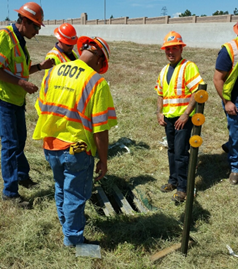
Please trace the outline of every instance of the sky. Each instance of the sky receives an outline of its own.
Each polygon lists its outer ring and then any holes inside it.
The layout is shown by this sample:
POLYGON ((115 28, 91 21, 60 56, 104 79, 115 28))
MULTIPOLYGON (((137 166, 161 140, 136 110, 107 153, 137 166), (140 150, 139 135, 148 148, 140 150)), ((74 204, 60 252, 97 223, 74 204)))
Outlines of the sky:
MULTIPOLYGON (((44 13, 44 20, 55 20, 75 18, 80 18, 82 13, 87 13, 88 16, 88 20, 92 20, 97 19, 102 20, 106 17, 107 19, 113 16, 113 18, 126 17, 132 18, 147 17, 154 17, 163 16, 163 14, 169 15, 171 17, 178 17, 179 13, 183 13, 188 9, 193 14, 199 16, 204 15, 211 16, 216 10, 227 12, 232 15, 236 7, 238 10, 238 1, 232 0, 228 1, 220 0, 181 0, 183 1, 175 0, 97 0, 35 0, 35 2, 42 6, 44 13)), ((0 0, 0 21, 4 21, 7 16, 12 20, 17 20, 17 14, 13 9, 18 9, 27 2, 20 0, 0 0)))

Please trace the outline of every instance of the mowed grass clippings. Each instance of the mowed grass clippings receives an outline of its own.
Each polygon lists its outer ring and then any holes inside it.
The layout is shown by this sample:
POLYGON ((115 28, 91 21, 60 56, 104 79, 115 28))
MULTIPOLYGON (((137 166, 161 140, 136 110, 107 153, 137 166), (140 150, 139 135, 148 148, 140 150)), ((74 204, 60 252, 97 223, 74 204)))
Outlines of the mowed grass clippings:
MULTIPOLYGON (((34 190, 27 190, 20 187, 19 192, 33 204, 33 210, 16 209, 6 202, 0 202, 0 237, 1 241, 0 256, 0 268, 39 268, 85 268, 105 269, 126 268, 135 269, 156 268, 206 269, 215 268, 228 268, 233 269, 237 267, 237 258, 229 255, 226 244, 230 245, 238 254, 237 217, 237 187, 229 184, 229 168, 226 155, 221 148, 221 144, 227 140, 228 136, 227 126, 220 99, 217 94, 212 81, 218 50, 184 47, 183 57, 196 63, 207 86, 209 98, 205 105, 204 113, 206 120, 202 128, 203 143, 199 150, 199 154, 195 180, 197 193, 194 203, 190 235, 196 242, 185 257, 178 251, 172 253, 154 263, 149 260, 152 255, 181 241, 184 217, 185 204, 175 206, 171 199, 172 193, 166 194, 160 192, 161 185, 167 182, 169 174, 167 151, 160 143, 165 135, 164 129, 157 124, 156 111, 157 96, 154 88, 159 72, 167 62, 163 51, 156 45, 142 45, 129 42, 110 42, 111 55, 109 69, 105 76, 110 85, 118 117, 118 126, 110 130, 110 145, 129 139, 128 150, 109 151, 108 174, 100 184, 109 192, 114 183, 125 193, 129 186, 137 193, 137 197, 150 209, 148 213, 135 213, 132 217, 121 214, 111 217, 104 216, 98 204, 93 200, 87 203, 85 212, 87 220, 85 235, 88 239, 100 240, 102 259, 75 257, 75 249, 63 248, 63 236, 57 216, 54 198, 54 184, 51 170, 44 157, 41 141, 35 141, 31 139, 37 120, 37 115, 34 106, 38 94, 27 95, 26 117, 28 130, 28 136, 25 151, 31 167, 30 176, 40 184, 34 190)), ((55 44, 56 38, 39 36, 36 40, 26 40, 34 64, 43 61, 46 54, 55 44)), ((44 71, 31 75, 30 81, 40 87, 44 71)), ((0 188, 4 187, 1 179, 0 188)))

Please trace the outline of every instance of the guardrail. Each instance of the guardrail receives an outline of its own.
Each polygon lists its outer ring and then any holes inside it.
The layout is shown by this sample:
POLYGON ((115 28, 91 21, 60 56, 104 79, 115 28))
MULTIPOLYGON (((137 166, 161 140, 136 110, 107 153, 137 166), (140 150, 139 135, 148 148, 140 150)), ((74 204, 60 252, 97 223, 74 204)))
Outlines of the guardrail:
MULTIPOLYGON (((198 23, 231 22, 238 22, 238 15, 233 15, 229 14, 225 15, 205 16, 204 17, 194 16, 182 17, 172 18, 169 16, 154 17, 150 18, 146 17, 134 18, 125 17, 117 18, 112 18, 104 20, 97 20, 99 19, 91 20, 87 20, 87 13, 82 13, 80 18, 71 19, 51 20, 45 20, 43 23, 46 25, 59 25, 66 22, 70 23, 74 25, 80 24, 81 25, 98 25, 107 24, 105 25, 122 24, 122 25, 129 24, 127 25, 136 24, 169 24, 192 23, 198 23)), ((0 25, 8 25, 9 23, 13 23, 16 21, 0 21, 0 25)))

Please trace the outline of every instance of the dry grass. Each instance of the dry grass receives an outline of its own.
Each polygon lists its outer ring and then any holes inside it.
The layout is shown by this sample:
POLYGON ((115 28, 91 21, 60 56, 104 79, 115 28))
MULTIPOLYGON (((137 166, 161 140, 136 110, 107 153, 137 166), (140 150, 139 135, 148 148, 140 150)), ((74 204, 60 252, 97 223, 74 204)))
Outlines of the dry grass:
MULTIPOLYGON (((28 136, 26 151, 31 167, 31 177, 40 183, 38 188, 30 191, 20 188, 20 193, 33 203, 34 209, 26 211, 13 208, 7 203, 0 203, 0 236, 1 240, 0 257, 0 268, 39 268, 93 268, 98 269, 133 268, 179 268, 183 269, 200 268, 206 269, 215 268, 237 268, 237 260, 229 255, 225 244, 229 244, 238 253, 237 220, 236 214, 237 206, 237 186, 231 186, 228 181, 229 169, 225 155, 221 149, 221 145, 227 138, 226 122, 220 101, 212 82, 217 50, 209 49, 185 48, 183 56, 197 64, 204 79, 208 86, 209 99, 205 105, 206 122, 202 128, 203 145, 199 148, 199 157, 196 175, 197 196, 194 203, 191 235, 197 242, 188 252, 187 258, 178 251, 153 264, 149 257, 156 252, 181 241, 185 205, 175 206, 171 199, 171 194, 164 194, 159 191, 160 186, 168 180, 168 169, 167 152, 159 143, 164 135, 164 129, 158 126, 155 115, 157 96, 153 89, 159 72, 166 63, 164 52, 154 45, 140 45, 128 42, 110 42, 111 53, 110 68, 105 77, 110 83, 118 118, 118 127, 110 130, 110 143, 113 144, 123 137, 132 139, 135 143, 130 147, 131 153, 111 155, 109 161, 109 171, 104 183, 108 189, 114 181, 121 189, 129 185, 133 186, 142 200, 154 208, 147 214, 137 214, 131 217, 120 215, 108 218, 99 214, 91 201, 86 207, 87 223, 85 234, 90 239, 101 240, 102 260, 76 257, 72 250, 62 248, 63 236, 56 212, 54 198, 54 185, 50 168, 44 159, 41 142, 31 140, 37 117, 34 107, 37 94, 27 96, 27 114, 28 136)), ((52 37, 38 37, 39 44, 34 40, 28 40, 28 46, 34 63, 38 63, 53 46, 56 40, 52 37)), ((39 86, 44 72, 40 72, 31 76, 31 81, 39 86)))

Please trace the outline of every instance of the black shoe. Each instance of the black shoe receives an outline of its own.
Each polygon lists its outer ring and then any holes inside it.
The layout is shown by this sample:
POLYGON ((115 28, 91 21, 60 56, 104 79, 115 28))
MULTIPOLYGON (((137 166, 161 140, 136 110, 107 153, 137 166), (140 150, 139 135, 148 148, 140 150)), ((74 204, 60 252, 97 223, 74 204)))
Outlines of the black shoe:
POLYGON ((32 181, 32 180, 29 176, 28 179, 24 180, 19 180, 18 183, 19 185, 24 187, 28 189, 32 188, 38 184, 38 183, 32 181))
POLYGON ((222 148, 225 153, 229 153, 229 148, 228 148, 226 143, 222 145, 222 148))
POLYGON ((100 244, 99 241, 95 241, 97 240, 93 241, 89 240, 84 237, 84 242, 82 243, 86 244, 90 244, 99 245, 100 244))
POLYGON ((2 200, 5 201, 10 201, 15 205, 21 208, 30 208, 30 203, 24 200, 20 195, 15 197, 10 197, 3 194, 2 195, 2 200))
MULTIPOLYGON (((84 242, 79 244, 90 244, 99 245, 99 241, 93 241, 89 240, 84 237, 84 242)), ((78 245, 63 245, 63 247, 68 248, 74 248, 78 245)))

